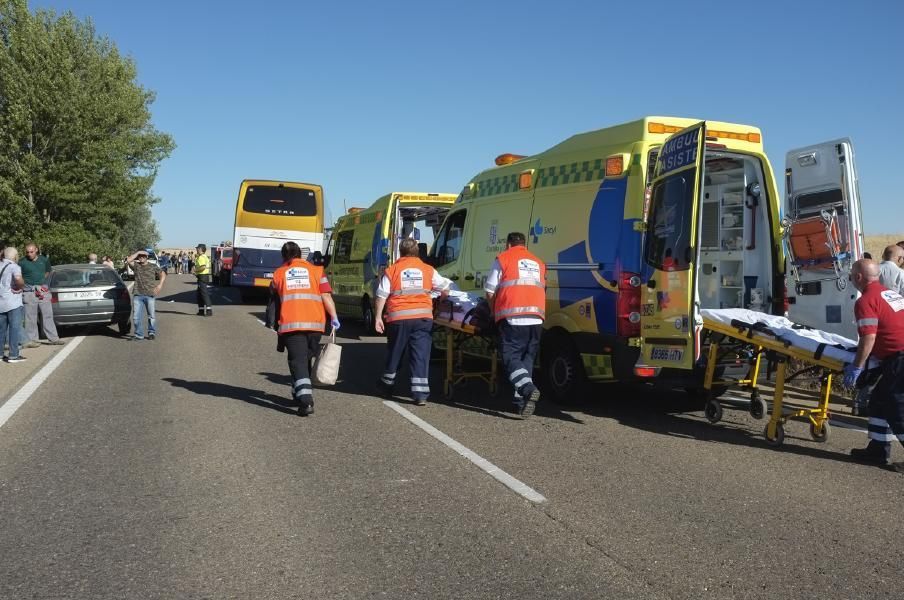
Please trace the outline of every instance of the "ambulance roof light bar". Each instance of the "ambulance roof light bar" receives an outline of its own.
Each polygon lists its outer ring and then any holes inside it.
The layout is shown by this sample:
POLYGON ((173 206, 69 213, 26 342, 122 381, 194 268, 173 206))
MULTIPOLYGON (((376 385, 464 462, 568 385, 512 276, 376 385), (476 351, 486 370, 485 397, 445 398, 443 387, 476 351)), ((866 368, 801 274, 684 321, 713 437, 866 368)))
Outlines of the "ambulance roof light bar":
POLYGON ((511 164, 519 160, 526 158, 526 155, 521 155, 509 153, 505 153, 496 157, 495 162, 496 166, 503 166, 511 164))
MULTIPOLYGON (((732 139, 754 143, 761 143, 762 139, 760 133, 754 132, 741 133, 707 129, 706 131, 707 139, 712 138, 732 139)), ((675 133, 682 131, 683 127, 656 122, 648 122, 648 133, 668 134, 675 133)))

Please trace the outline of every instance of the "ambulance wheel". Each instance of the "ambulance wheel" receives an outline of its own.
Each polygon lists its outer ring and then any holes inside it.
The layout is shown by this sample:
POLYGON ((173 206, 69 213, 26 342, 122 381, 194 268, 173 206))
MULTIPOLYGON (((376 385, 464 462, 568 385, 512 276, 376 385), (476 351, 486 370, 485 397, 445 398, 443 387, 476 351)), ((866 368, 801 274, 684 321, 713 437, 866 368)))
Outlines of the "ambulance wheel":
POLYGON ((768 444, 773 447, 778 447, 782 445, 784 440, 784 433, 783 424, 780 422, 776 424, 776 435, 773 439, 769 437, 769 425, 767 422, 764 432, 764 436, 768 444))
POLYGON ((751 402, 749 411, 751 416, 755 419, 760 420, 766 416, 768 410, 766 402, 756 393, 754 393, 751 398, 751 402))
POLYGON ((544 391, 553 402, 563 405, 576 404, 581 401, 580 387, 585 378, 582 362, 570 339, 565 334, 553 333, 541 348, 541 366, 544 391))
POLYGON ((723 407, 714 399, 709 399, 704 408, 704 412, 705 416, 709 422, 715 424, 722 420, 723 414, 723 407))
POLYGON ((826 442, 830 435, 830 427, 829 422, 825 419, 818 428, 813 422, 810 426, 810 433, 813 440, 822 443, 826 442))
POLYGON ((369 298, 366 297, 362 299, 361 311, 362 309, 362 318, 366 335, 376 335, 374 310, 369 298))

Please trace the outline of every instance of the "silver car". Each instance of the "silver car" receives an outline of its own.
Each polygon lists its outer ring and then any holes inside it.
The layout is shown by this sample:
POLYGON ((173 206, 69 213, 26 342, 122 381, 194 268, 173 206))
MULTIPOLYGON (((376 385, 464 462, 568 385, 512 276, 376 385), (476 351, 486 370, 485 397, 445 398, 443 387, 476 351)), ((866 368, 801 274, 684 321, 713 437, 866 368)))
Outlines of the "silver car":
POLYGON ((129 290, 114 269, 108 266, 97 264, 54 265, 48 280, 49 291, 52 295, 54 321, 58 327, 81 325, 105 325, 116 324, 122 336, 128 334, 131 328, 131 300, 129 290))

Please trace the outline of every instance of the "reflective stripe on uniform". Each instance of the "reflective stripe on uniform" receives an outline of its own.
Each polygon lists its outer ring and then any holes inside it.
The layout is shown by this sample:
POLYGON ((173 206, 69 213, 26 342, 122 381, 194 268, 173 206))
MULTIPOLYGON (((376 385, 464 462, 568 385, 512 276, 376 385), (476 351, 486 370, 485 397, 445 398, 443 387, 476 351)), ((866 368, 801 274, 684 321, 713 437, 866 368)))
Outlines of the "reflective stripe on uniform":
POLYGON ((389 295, 394 296, 415 295, 424 294, 428 294, 431 290, 423 289, 419 289, 414 288, 410 289, 406 289, 402 290, 391 291, 389 295))
POLYGON ((521 389, 524 385, 528 384, 532 384, 532 379, 529 377, 525 377, 514 383, 513 382, 513 386, 518 389, 521 389))
POLYGON ((324 327, 324 323, 320 322, 290 322, 288 323, 280 324, 279 329, 280 333, 296 330, 322 330, 324 327))
POLYGON ((527 370, 523 368, 519 368, 511 373, 509 376, 510 381, 513 381, 518 377, 522 375, 527 375, 528 371, 527 370))
POLYGON ((502 282, 498 284, 497 288, 500 289, 513 286, 534 286, 544 288, 546 287, 539 281, 535 279, 523 278, 518 279, 508 280, 502 282))
POLYGON ((501 310, 497 310, 495 313, 496 319, 505 317, 527 313, 534 314, 538 314, 545 317, 545 310, 539 307, 533 306, 529 306, 525 307, 517 307, 501 310))
POLYGON ((411 309, 395 311, 396 312, 387 313, 387 320, 391 320, 394 318, 404 316, 412 316, 414 315, 423 316, 427 318, 432 318, 433 314, 432 310, 423 308, 417 308, 415 309, 411 309))
POLYGON ((411 387, 411 391, 413 392, 424 393, 429 393, 430 391, 429 386, 422 386, 412 385, 411 387))
POLYGON ((887 420, 876 417, 869 417, 868 422, 868 431, 869 439, 882 442, 889 442, 893 441, 897 438, 893 433, 887 420))
POLYGON ((878 326, 878 318, 865 318, 857 320, 858 327, 873 326, 878 326))
POLYGON ((428 378, 424 378, 412 377, 411 379, 411 383, 414 384, 426 384, 430 383, 428 378))
POLYGON ((297 396, 306 396, 304 395, 312 396, 313 392, 310 378, 303 378, 295 381, 294 388, 294 395, 297 396))
POLYGON ((388 374, 384 373, 381 377, 381 381, 385 384, 390 386, 394 384, 395 376, 396 378, 396 373, 390 373, 388 374))
POLYGON ((311 301, 322 302, 322 298, 320 294, 298 293, 290 293, 282 297, 280 301, 303 300, 309 300, 311 301))

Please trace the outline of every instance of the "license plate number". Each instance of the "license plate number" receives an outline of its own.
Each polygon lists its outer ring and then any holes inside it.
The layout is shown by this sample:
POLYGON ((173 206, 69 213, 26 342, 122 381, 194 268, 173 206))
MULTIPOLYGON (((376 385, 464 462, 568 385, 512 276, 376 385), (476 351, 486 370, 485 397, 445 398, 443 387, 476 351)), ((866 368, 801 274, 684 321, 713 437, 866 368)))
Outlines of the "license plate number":
POLYGON ((59 293, 59 300, 74 300, 97 299, 103 298, 104 290, 92 290, 90 291, 80 291, 59 293))
POLYGON ((651 359, 655 360, 675 362, 681 361, 683 354, 683 350, 675 348, 654 347, 651 351, 651 359))
POLYGON ((272 279, 274 274, 271 272, 267 273, 265 273, 264 276, 265 277, 269 279, 272 279))

